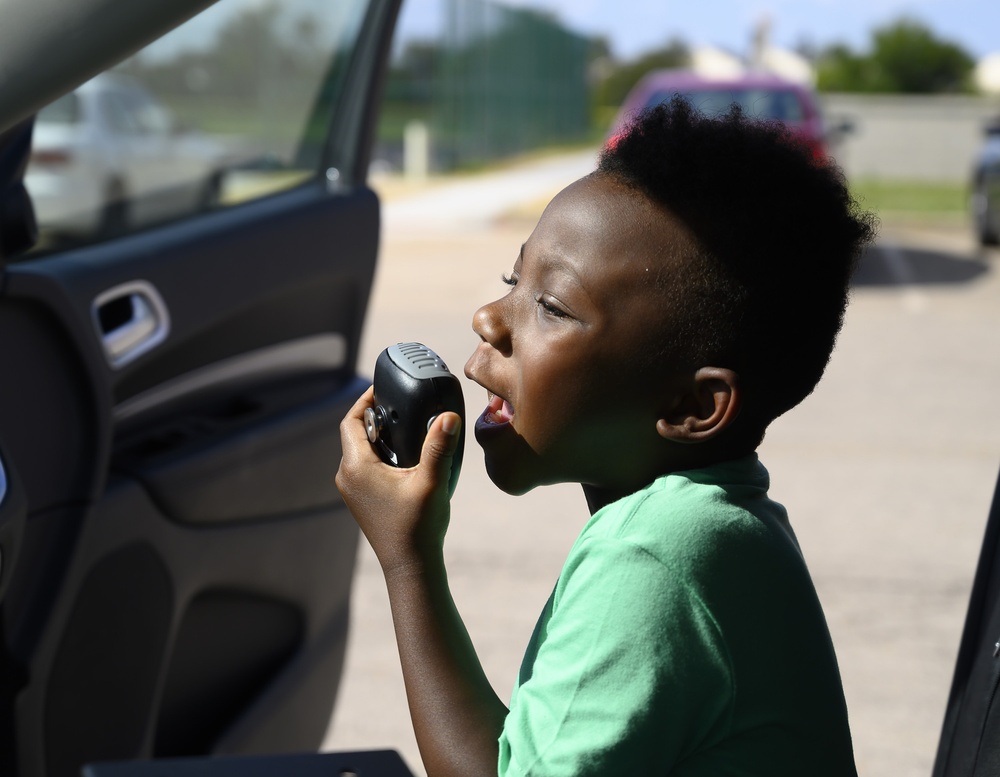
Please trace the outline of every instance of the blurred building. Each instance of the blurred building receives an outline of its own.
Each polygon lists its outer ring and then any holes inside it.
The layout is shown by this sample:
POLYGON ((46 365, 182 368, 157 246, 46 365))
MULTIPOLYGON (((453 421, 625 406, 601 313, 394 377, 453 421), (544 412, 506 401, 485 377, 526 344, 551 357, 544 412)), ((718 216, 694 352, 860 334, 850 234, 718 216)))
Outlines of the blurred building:
POLYGON ((816 73, 811 62, 797 52, 772 46, 770 42, 771 21, 769 17, 763 17, 753 31, 750 53, 745 57, 711 46, 694 47, 691 52, 691 69, 701 75, 713 78, 734 78, 747 71, 762 72, 778 76, 793 82, 812 87, 816 82, 816 73))
POLYGON ((1000 51, 986 56, 977 63, 973 75, 976 86, 980 92, 990 95, 1000 95, 1000 51))
POLYGON ((775 75, 797 83, 811 87, 816 84, 816 74, 811 62, 797 52, 776 47, 771 44, 771 17, 764 15, 753 30, 751 51, 748 60, 748 65, 750 69, 775 75))
POLYGON ((746 65, 741 58, 727 51, 710 46, 694 47, 691 52, 691 69, 700 75, 710 78, 717 78, 721 79, 737 77, 746 71, 746 65))
POLYGON ((974 160, 983 141, 985 125, 998 111, 997 99, 974 95, 901 95, 821 94, 821 103, 828 125, 848 120, 854 128, 832 151, 849 178, 938 182, 967 182, 970 178, 974 160))

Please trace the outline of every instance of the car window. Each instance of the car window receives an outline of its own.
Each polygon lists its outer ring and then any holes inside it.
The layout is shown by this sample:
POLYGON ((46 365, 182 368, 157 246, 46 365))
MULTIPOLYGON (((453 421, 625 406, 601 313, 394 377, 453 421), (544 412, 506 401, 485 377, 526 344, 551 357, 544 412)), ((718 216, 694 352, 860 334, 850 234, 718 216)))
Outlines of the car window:
POLYGON ((654 94, 647 103, 648 107, 667 101, 677 94, 689 100, 694 107, 705 114, 714 115, 727 112, 733 103, 738 103, 747 115, 763 119, 774 119, 786 122, 798 122, 804 119, 803 107, 798 95, 791 91, 766 89, 703 89, 691 90, 660 91, 654 94))
POLYGON ((324 175, 331 111, 318 108, 335 104, 369 4, 368 0, 350 0, 333 4, 318 0, 223 0, 119 65, 42 109, 36 119, 31 160, 24 180, 35 208, 41 240, 29 257, 106 239, 270 195, 324 175))
MULTIPOLYGON (((140 128, 137 119, 124 95, 119 93, 109 92, 98 96, 94 102, 95 108, 95 118, 94 127, 95 131, 112 135, 122 134, 126 135, 137 134, 140 128)), ((38 123, 43 132, 45 124, 43 117, 39 116, 38 123)), ((36 148, 41 144, 35 143, 36 148)))
POLYGON ((166 134, 171 131, 173 124, 170 111, 139 89, 135 88, 123 93, 124 100, 135 119, 136 124, 140 132, 152 134, 166 134))
POLYGON ((43 108, 38 114, 37 121, 49 124, 72 124, 79 120, 79 100, 74 92, 61 97, 43 108))

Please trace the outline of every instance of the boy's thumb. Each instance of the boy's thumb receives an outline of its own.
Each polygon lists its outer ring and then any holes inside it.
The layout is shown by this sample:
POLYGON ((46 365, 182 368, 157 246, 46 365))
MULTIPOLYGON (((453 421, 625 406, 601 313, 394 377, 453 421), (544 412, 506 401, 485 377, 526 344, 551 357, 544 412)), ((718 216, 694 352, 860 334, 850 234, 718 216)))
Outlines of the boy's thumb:
POLYGON ((435 419, 429 430, 422 449, 421 460, 433 466, 442 474, 450 474, 451 461, 457 449, 460 435, 462 420, 458 414, 453 412, 445 412, 435 419))

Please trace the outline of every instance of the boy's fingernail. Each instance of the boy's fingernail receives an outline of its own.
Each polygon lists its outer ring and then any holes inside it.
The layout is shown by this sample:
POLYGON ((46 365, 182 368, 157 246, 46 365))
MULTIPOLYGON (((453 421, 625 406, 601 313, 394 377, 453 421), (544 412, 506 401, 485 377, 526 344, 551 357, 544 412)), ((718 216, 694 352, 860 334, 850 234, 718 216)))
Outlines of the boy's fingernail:
POLYGON ((447 415, 442 423, 442 431, 449 436, 453 436, 457 434, 460 422, 454 415, 447 415))

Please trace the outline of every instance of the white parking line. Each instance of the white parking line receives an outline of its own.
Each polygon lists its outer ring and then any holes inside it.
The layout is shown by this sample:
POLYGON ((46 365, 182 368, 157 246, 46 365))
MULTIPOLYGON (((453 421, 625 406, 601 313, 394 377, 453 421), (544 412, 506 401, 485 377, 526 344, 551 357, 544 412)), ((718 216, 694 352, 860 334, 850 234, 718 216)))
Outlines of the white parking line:
POLYGON ((904 309, 911 313, 919 313, 927 308, 927 296, 918 289, 916 275, 911 264, 907 259, 905 250, 893 241, 882 237, 879 242, 878 246, 883 256, 890 275, 894 283, 902 288, 901 297, 904 309))

